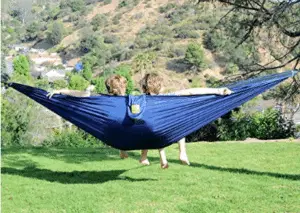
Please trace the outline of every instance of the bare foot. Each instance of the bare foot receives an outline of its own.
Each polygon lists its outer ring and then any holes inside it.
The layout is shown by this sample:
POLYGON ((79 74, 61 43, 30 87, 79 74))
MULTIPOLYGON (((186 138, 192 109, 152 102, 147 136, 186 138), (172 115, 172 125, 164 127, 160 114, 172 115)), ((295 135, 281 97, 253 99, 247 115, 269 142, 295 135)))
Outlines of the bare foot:
POLYGON ((222 88, 218 89, 220 90, 220 95, 229 95, 233 93, 230 89, 225 87, 226 88, 222 88))
POLYGON ((169 163, 161 163, 161 168, 163 169, 167 169, 169 167, 168 164, 169 163))
POLYGON ((140 159, 139 161, 142 165, 149 166, 150 164, 149 160, 147 158, 145 159, 140 159))
POLYGON ((180 157, 179 158, 182 163, 182 164, 186 165, 190 165, 190 163, 187 156, 185 155, 180 155, 180 157))
POLYGON ((128 153, 125 151, 120 151, 120 158, 123 159, 128 158, 128 153))

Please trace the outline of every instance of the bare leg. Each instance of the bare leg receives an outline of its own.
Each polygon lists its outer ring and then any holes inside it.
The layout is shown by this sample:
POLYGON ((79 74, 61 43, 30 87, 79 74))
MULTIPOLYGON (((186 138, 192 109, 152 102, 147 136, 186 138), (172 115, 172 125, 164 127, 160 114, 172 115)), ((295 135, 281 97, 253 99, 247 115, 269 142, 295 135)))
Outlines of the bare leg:
POLYGON ((166 155, 164 149, 159 149, 160 158, 161 166, 162 169, 167 169, 168 167, 168 163, 166 157, 166 155))
POLYGON ((178 140, 179 150, 179 158, 183 164, 188 165, 190 165, 187 155, 186 151, 185 138, 182 138, 179 142, 178 140))
POLYGON ((128 158, 128 153, 126 151, 122 150, 120 150, 120 158, 123 159, 128 158))
POLYGON ((150 165, 150 163, 148 159, 147 160, 147 156, 148 150, 142 150, 141 153, 141 157, 139 162, 143 165, 148 165, 146 166, 150 165))

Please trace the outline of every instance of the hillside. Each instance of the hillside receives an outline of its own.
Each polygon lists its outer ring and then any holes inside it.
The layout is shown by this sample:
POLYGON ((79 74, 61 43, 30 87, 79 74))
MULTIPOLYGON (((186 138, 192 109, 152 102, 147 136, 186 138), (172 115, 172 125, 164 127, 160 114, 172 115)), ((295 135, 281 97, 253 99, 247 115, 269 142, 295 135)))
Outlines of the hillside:
MULTIPOLYGON (((152 52, 156 54, 155 63, 150 69, 133 72, 133 78, 137 85, 144 72, 155 71, 161 73, 165 80, 166 87, 168 91, 198 86, 213 86, 217 80, 221 80, 226 75, 238 70, 238 66, 235 61, 239 61, 241 56, 227 57, 219 50, 208 49, 204 40, 218 21, 228 10, 220 5, 207 3, 200 5, 195 5, 189 1, 169 0, 121 1, 114 0, 110 1, 91 1, 84 10, 72 11, 75 9, 63 1, 58 5, 54 0, 52 4, 40 7, 36 5, 31 6, 40 13, 34 13, 38 17, 44 15, 46 8, 51 9, 45 25, 48 29, 24 44, 38 48, 46 48, 49 53, 57 52, 63 61, 69 66, 74 66, 77 62, 81 61, 90 54, 80 50, 82 41, 89 39, 92 50, 96 44, 91 38, 104 42, 104 47, 100 47, 102 53, 92 55, 97 58, 102 54, 106 63, 94 63, 93 68, 94 76, 101 75, 107 68, 114 67, 120 64, 128 64, 133 66, 135 57, 146 52, 152 52), (200 70, 188 64, 183 60, 187 46, 192 43, 198 43, 203 47, 205 64, 200 70), (47 44, 47 34, 53 23, 58 21, 62 23, 65 31, 60 42, 55 45, 47 44), (233 67, 233 71, 227 71, 233 67)), ((256 46, 254 51, 259 49, 257 53, 261 61, 265 62, 273 58, 265 48, 256 46)), ((254 54, 242 53, 245 61, 254 54)))
MULTIPOLYGON (((238 74, 247 70, 247 66, 253 64, 266 64, 274 66, 279 66, 283 62, 279 56, 280 52, 285 55, 281 44, 276 38, 268 39, 266 32, 262 31, 259 41, 248 39, 241 46, 236 47, 242 33, 230 28, 234 27, 234 15, 224 22, 223 17, 231 8, 218 3, 209 3, 195 4, 191 1, 177 0, 131 0, 127 1, 111 0, 94 0, 50 1, 46 4, 42 4, 37 1, 28 0, 24 1, 18 0, 22 9, 18 9, 18 5, 4 1, 2 21, 2 39, 4 56, 9 56, 7 63, 11 63, 12 58, 18 54, 15 45, 20 44, 28 48, 35 48, 29 56, 33 62, 32 71, 47 70, 62 64, 69 71, 79 62, 89 62, 92 67, 93 77, 106 76, 119 65, 126 64, 131 67, 131 74, 137 88, 139 88, 139 81, 146 72, 158 72, 163 76, 166 92, 191 87, 217 86, 225 77, 238 74), (200 52, 191 53, 194 61, 200 60, 200 64, 196 65, 186 59, 186 50, 190 44, 196 44, 200 46, 200 52), (41 51, 45 55, 58 54, 48 62, 49 56, 42 56, 41 51), (35 61, 45 61, 46 67, 42 64, 36 64, 35 61), (57 37, 54 41, 48 38, 50 34, 57 37), (150 60, 146 59, 152 53, 154 58, 150 60), (143 69, 135 67, 146 67, 143 69)), ((291 69, 297 65, 295 61, 276 70, 291 69)))
MULTIPOLYGON (((179 7, 183 5, 185 1, 169 1, 165 0, 153 1, 155 0, 147 1, 141 1, 135 6, 131 8, 119 8, 118 6, 120 2, 116 0, 113 0, 110 4, 106 5, 102 3, 97 3, 89 13, 84 18, 87 22, 91 22, 98 14, 105 14, 109 22, 101 30, 104 35, 114 36, 120 40, 120 44, 123 45, 134 44, 140 32, 144 30, 148 26, 154 26, 162 20, 166 14, 159 12, 160 8, 164 7, 173 3, 179 7), (120 18, 116 22, 116 17, 120 18)), ((153 68, 164 76, 165 82, 167 86, 167 90, 173 90, 186 88, 190 86, 189 80, 196 77, 203 80, 198 84, 205 86, 204 76, 208 77, 208 76, 213 75, 219 79, 223 78, 222 72, 224 67, 219 66, 210 50, 205 49, 206 58, 210 64, 215 65, 212 69, 208 68, 199 73, 188 72, 185 64, 180 64, 173 63, 176 59, 170 59, 166 54, 159 50, 156 66, 153 68)), ((80 43, 83 28, 76 30, 64 38, 59 45, 63 47, 67 47, 65 51, 72 51, 73 47, 80 43)), ((189 42, 202 42, 201 38, 194 39, 192 38, 178 38, 173 41, 173 45, 179 46, 185 49, 189 42)), ((137 74, 132 77, 138 83, 142 75, 137 74)), ((71 60, 79 61, 81 58, 74 55, 71 60)), ((129 63, 133 61, 131 59, 122 61, 121 63, 129 63)), ((146 48, 140 51, 148 51, 152 48, 146 48)), ((203 33, 200 30, 199 33, 203 33)), ((168 45, 166 48, 170 48, 168 45)))

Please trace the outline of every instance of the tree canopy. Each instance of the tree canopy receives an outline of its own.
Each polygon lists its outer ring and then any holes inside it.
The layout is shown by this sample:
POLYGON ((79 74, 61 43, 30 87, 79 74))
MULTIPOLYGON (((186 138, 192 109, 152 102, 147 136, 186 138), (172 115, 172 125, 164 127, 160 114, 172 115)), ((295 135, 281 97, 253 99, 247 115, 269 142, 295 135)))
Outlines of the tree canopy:
MULTIPOLYGON (((235 48, 236 48, 250 41, 266 49, 270 52, 272 59, 262 64, 254 59, 251 63, 239 64, 239 66, 245 72, 241 75, 256 75, 262 72, 276 70, 282 68, 300 69, 300 0, 281 1, 265 0, 199 0, 196 2, 200 5, 206 2, 218 2, 228 7, 228 12, 220 19, 218 23, 212 31, 215 31, 221 28, 227 32, 228 38, 235 41, 235 48)), ((294 77, 290 88, 285 92, 287 96, 291 96, 299 91, 300 85, 299 75, 294 77)))

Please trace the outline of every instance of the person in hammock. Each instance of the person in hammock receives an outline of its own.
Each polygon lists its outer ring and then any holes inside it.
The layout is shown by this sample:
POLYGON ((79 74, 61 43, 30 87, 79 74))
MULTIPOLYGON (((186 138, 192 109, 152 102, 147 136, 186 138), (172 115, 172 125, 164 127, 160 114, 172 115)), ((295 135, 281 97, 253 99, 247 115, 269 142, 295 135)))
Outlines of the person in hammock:
MULTIPOLYGON (((120 75, 112 75, 112 76, 108 78, 105 82, 106 87, 109 94, 112 95, 122 95, 122 96, 126 95, 127 83, 127 82, 126 78, 120 75)), ((86 91, 81 91, 65 89, 55 90, 47 94, 47 95, 50 99, 54 94, 61 94, 68 95, 76 97, 87 97, 91 96, 91 91, 89 86, 86 91)), ((127 158, 128 158, 128 154, 126 151, 120 150, 120 156, 122 159, 127 158)))
MULTIPOLYGON (((106 87, 109 94, 112 95, 126 95, 127 81, 123 76, 119 75, 112 75, 112 76, 108 78, 105 82, 106 87)), ((55 90, 47 94, 47 95, 50 99, 54 94, 61 94, 73 96, 78 97, 88 97, 92 94, 89 88, 85 91, 81 91, 65 89, 55 90)), ((120 155, 121 159, 128 158, 128 154, 126 151, 120 150, 120 155)), ((142 158, 138 161, 143 165, 150 165, 150 164, 147 158, 146 160, 142 158)), ((165 156, 164 151, 163 149, 160 153, 161 156, 165 156)))
MULTIPOLYGON (((156 73, 150 73, 145 75, 141 81, 141 85, 143 92, 144 93, 148 95, 156 95, 161 94, 163 88, 162 85, 162 81, 163 79, 156 73)), ((233 92, 230 89, 226 88, 192 88, 190 89, 180 90, 173 93, 163 94, 161 95, 205 95, 209 94, 222 95, 229 95, 233 92)), ((179 159, 183 164, 190 165, 186 151, 186 149, 185 138, 182 139, 178 141, 179 149, 179 159)), ((164 149, 160 149, 159 152, 160 154, 161 166, 163 169, 168 168, 168 163, 164 149)), ((149 160, 147 158, 147 154, 148 150, 142 150, 140 163, 145 164, 149 164, 149 160)))
MULTIPOLYGON (((105 84, 109 94, 114 95, 125 95, 126 93, 127 82, 125 78, 119 75, 114 75, 106 80, 105 84)), ((145 84, 142 84, 143 92, 149 95, 159 94, 162 87, 161 84, 161 78, 156 74, 147 74, 144 79, 145 84)), ((54 94, 60 94, 69 95, 77 97, 88 97, 92 94, 90 90, 84 91, 80 91, 66 89, 56 90, 47 94, 50 99, 54 94)), ((180 154, 180 158, 182 162, 189 165, 189 162, 186 154, 185 147, 185 139, 179 140, 180 154)), ((182 95, 202 94, 204 88, 198 88, 196 89, 189 90, 178 91, 173 94, 182 95), (197 89, 200 90, 199 92, 195 93, 197 89)), ((159 150, 161 165, 162 168, 168 168, 168 165, 164 148, 159 150)), ((139 162, 144 165, 150 165, 149 161, 147 158, 147 154, 148 150, 142 150, 142 154, 139 162)), ((128 156, 127 152, 120 150, 120 158, 127 158, 128 156)), ((222 89, 217 92, 213 91, 210 94, 221 94, 222 89)), ((209 90, 204 94, 209 94, 209 90)), ((210 90, 216 90, 215 88, 210 90)))

